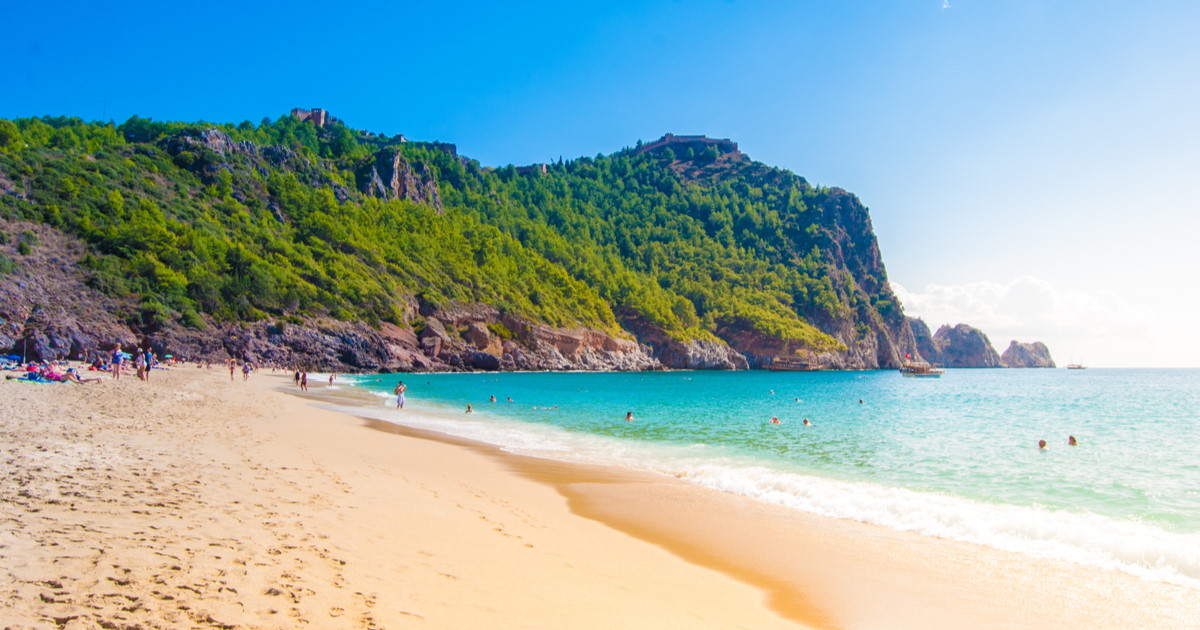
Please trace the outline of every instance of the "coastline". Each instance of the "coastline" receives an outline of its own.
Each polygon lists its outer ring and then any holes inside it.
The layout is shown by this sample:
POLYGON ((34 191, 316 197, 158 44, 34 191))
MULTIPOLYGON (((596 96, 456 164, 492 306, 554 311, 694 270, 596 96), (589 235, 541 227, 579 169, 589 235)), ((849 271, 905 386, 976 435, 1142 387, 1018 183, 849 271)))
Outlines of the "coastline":
POLYGON ((288 375, 255 374, 248 383, 226 380, 222 372, 176 367, 142 383, 133 378, 87 386, 2 383, 4 459, 16 482, 4 491, 2 544, 6 599, 0 612, 11 627, 51 627, 107 619, 126 624, 267 627, 305 623, 318 627, 563 627, 703 627, 919 628, 1185 627, 1200 615, 1194 591, 1129 576, 786 510, 659 476, 510 455, 492 447, 323 409, 323 386, 301 396, 287 391, 288 375))

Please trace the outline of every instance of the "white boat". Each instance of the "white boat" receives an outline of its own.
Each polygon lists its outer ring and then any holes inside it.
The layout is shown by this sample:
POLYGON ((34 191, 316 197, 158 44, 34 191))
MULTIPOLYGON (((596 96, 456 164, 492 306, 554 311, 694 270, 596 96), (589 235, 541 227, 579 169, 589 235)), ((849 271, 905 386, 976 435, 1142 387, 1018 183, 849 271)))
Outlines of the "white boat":
POLYGON ((910 377, 938 378, 945 373, 944 369, 938 368, 924 361, 905 361, 899 371, 903 376, 910 377))
POLYGON ((817 371, 822 370, 820 366, 814 363, 798 357, 775 357, 770 364, 766 366, 766 370, 779 371, 817 371))

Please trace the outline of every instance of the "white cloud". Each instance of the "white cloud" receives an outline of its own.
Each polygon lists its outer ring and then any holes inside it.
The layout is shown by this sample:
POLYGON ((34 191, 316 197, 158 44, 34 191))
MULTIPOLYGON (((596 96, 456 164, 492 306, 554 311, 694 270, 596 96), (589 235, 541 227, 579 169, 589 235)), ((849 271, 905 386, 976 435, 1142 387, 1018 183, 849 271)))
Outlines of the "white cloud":
POLYGON ((1008 282, 983 281, 960 285, 927 285, 920 291, 911 291, 894 282, 892 286, 908 315, 922 318, 933 331, 943 324, 965 323, 982 330, 988 335, 998 352, 1003 352, 1010 340, 1046 342, 1060 364, 1090 353, 1113 365, 1131 365, 1139 362, 1131 349, 1150 337, 1150 318, 1144 310, 1131 306, 1118 294, 1111 292, 1092 293, 1060 290, 1044 279, 1024 275, 1008 282))

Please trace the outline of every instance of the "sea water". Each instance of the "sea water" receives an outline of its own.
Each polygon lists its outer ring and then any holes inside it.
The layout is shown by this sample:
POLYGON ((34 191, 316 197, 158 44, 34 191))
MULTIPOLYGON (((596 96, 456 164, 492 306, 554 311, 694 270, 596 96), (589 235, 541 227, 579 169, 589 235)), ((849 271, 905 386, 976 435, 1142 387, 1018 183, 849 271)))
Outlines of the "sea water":
POLYGON ((680 477, 693 483, 816 514, 849 519, 1045 557, 1126 571, 1145 578, 1200 588, 1200 370, 951 369, 941 378, 907 378, 894 371, 848 372, 734 372, 405 374, 348 379, 386 399, 370 414, 394 422, 491 443, 513 453, 575 462, 606 464, 680 477), (400 379, 408 385, 406 410, 395 410, 391 392, 400 379))

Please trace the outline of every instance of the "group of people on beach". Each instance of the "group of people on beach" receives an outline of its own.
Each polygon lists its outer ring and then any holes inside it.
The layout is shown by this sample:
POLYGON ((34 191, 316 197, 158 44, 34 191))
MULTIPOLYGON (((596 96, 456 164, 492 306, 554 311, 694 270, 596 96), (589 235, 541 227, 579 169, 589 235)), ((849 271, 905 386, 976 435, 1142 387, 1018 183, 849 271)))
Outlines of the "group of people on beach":
POLYGON ((149 381, 152 369, 167 367, 166 364, 173 363, 173 357, 168 355, 165 362, 153 351, 150 343, 136 347, 132 353, 123 352, 120 343, 115 343, 110 350, 102 350, 94 354, 82 353, 80 367, 71 367, 68 361, 61 359, 50 361, 36 361, 32 362, 14 361, 4 368, 13 371, 20 371, 20 375, 14 374, 6 375, 6 379, 40 382, 70 382, 80 384, 101 382, 101 377, 84 377, 80 374, 84 370, 95 372, 109 372, 111 380, 119 380, 123 372, 131 367, 136 370, 138 380, 149 381))
POLYGON ((133 368, 139 380, 148 381, 153 369, 163 369, 169 364, 174 364, 174 356, 168 355, 161 358, 153 350, 148 342, 143 346, 135 347, 132 353, 125 352, 119 344, 114 344, 110 352, 100 352, 90 364, 89 369, 93 371, 107 371, 112 379, 117 380, 126 369, 133 368))
POLYGON ((69 382, 77 384, 97 383, 101 381, 101 377, 81 377, 77 368, 72 366, 66 361, 60 360, 45 362, 35 362, 23 364, 12 364, 4 367, 4 369, 13 373, 4 375, 6 380, 12 380, 30 382, 69 382))

